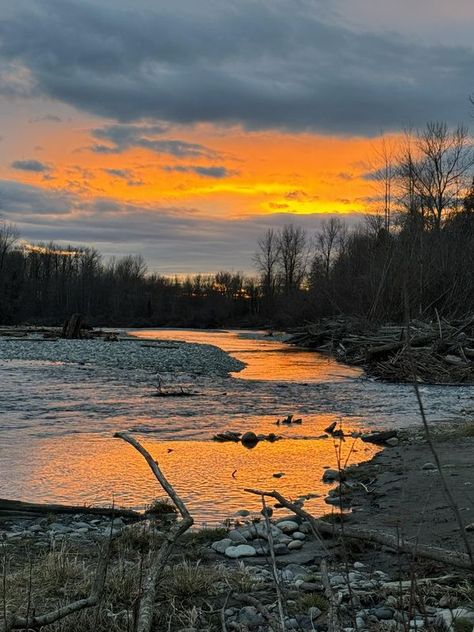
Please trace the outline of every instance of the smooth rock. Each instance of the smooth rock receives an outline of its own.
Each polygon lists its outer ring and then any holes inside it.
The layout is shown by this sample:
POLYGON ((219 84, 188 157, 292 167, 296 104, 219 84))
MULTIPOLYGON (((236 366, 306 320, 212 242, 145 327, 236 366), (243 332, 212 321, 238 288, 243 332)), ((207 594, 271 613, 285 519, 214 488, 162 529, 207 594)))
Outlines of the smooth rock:
POLYGON ((437 470, 437 468, 435 464, 431 462, 428 462, 424 464, 421 469, 424 470, 437 470))
POLYGON ((298 550, 302 548, 303 544, 304 543, 300 540, 292 540, 287 546, 288 550, 298 550))
POLYGON ((225 554, 227 557, 235 559, 243 557, 251 557, 257 555, 256 550, 253 546, 246 544, 242 544, 235 546, 230 546, 225 550, 225 554))
POLYGON ((372 613, 380 620, 389 620, 393 618, 394 611, 393 609, 388 607, 382 606, 383 607, 376 608, 372 610, 372 613))
POLYGON ((233 541, 229 538, 226 538, 212 543, 211 548, 217 552, 223 554, 225 553, 226 549, 233 545, 233 541))
POLYGON ((297 532, 293 532, 292 537, 293 539, 298 540, 304 540, 306 539, 306 535, 303 533, 299 531, 295 531, 297 532))
POLYGON ((233 530, 228 533, 228 537, 234 542, 240 544, 245 544, 247 541, 243 534, 237 530, 233 530))
POLYGON ((299 526, 298 523, 295 522, 291 520, 285 520, 283 521, 278 523, 278 527, 282 532, 286 534, 290 534, 298 530, 299 526))

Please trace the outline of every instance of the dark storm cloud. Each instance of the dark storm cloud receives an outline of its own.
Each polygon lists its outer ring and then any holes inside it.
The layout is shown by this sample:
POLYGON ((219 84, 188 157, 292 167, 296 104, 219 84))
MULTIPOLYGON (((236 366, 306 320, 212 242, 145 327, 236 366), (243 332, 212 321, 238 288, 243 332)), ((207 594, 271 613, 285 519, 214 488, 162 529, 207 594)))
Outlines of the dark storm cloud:
POLYGON ((222 166, 210 166, 206 167, 193 165, 184 166, 180 165, 172 166, 167 165, 162 167, 163 170, 168 172, 189 173, 193 173, 199 176, 218 179, 228 177, 237 173, 222 166))
POLYGON ((40 173, 46 173, 50 171, 50 167, 46 164, 41 162, 34 159, 29 159, 27 160, 16 160, 12 162, 10 166, 15 169, 25 171, 40 173))
POLYGON ((204 157, 209 158, 217 156, 216 152, 200 144, 171 139, 160 139, 155 137, 165 132, 167 127, 159 125, 143 125, 117 124, 91 130, 92 137, 102 141, 108 141, 108 145, 101 144, 91 146, 93 152, 107 154, 117 154, 129 149, 138 148, 146 149, 158 154, 165 154, 177 157, 204 157))
MULTIPOLYGON (((11 11, 0 27, 0 52, 6 65, 17 70, 17 75, 9 73, 3 83, 3 91, 24 93, 28 80, 31 90, 94 113, 126 122, 149 119, 188 124, 200 122, 240 124, 250 129, 272 128, 356 134, 372 134, 410 124, 420 125, 427 119, 437 118, 452 121, 467 118, 469 111, 467 96, 473 89, 474 52, 471 47, 428 45, 402 39, 396 35, 356 31, 323 15, 323 2, 299 0, 241 0, 237 3, 183 0, 172 4, 161 0, 147 9, 144 0, 131 9, 107 0, 102 2, 59 0, 27 1, 24 12, 11 11)), ((151 151, 180 151, 177 147, 163 145, 156 139, 147 143, 151 151)), ((107 153, 107 145, 99 145, 95 150, 107 153)), ((123 146, 115 140, 115 149, 123 146)))

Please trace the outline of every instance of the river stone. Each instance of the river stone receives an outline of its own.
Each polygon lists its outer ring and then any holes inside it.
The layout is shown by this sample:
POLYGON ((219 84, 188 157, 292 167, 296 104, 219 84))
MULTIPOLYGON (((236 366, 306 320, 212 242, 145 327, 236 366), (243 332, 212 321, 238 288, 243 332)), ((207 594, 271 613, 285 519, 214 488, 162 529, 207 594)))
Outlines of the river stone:
POLYGON ((286 545, 293 541, 293 538, 290 536, 283 534, 282 535, 278 537, 277 542, 279 543, 286 544, 286 545))
POLYGON ((228 537, 234 542, 240 544, 245 544, 247 541, 243 534, 237 530, 233 530, 228 533, 228 537))
POLYGON ((290 534, 298 530, 299 526, 298 523, 295 522, 291 520, 285 520, 283 521, 278 523, 278 527, 282 532, 286 534, 290 534))
POLYGON ((238 615, 239 623, 247 627, 253 628, 259 626, 264 623, 263 617, 257 610, 254 606, 246 606, 241 608, 238 615))
POLYGON ((318 608, 319 607, 313 606, 309 608, 308 613, 309 616, 313 621, 317 619, 322 613, 322 611, 318 608))
POLYGON ((300 565, 296 564, 289 564, 286 566, 286 570, 290 572, 292 575, 294 579, 306 579, 310 573, 306 568, 300 565))
POLYGON ((282 543, 278 543, 274 545, 274 549, 275 555, 284 555, 288 553, 288 546, 282 543))
POLYGON ((233 541, 230 538, 226 538, 212 543, 211 548, 217 552, 223 554, 226 552, 226 549, 233 545, 233 541))
POLYGON ((334 469, 329 468, 324 471, 322 478, 323 482, 331 482, 335 481, 340 480, 341 476, 339 471, 334 469))
POLYGON ((306 539, 306 535, 303 533, 299 531, 297 531, 292 534, 293 539, 298 540, 304 540, 306 539))
POLYGON ((387 445, 391 447, 395 447, 399 445, 399 439, 396 437, 391 437, 393 438, 389 438, 386 442, 387 445))
POLYGON ((294 540, 287 545, 289 551, 290 550, 298 550, 302 548, 303 544, 304 543, 300 540, 294 540))
POLYGON ((394 612, 392 608, 384 606, 372 610, 372 613, 380 620, 388 620, 392 619, 394 612))
POLYGON ((249 557, 257 555, 256 550, 253 546, 246 544, 242 544, 235 546, 229 546, 225 551, 225 555, 230 558, 236 559, 242 557, 249 557))
POLYGON ((424 470, 437 470, 437 468, 435 464, 431 462, 428 462, 424 464, 421 469, 424 470))
POLYGON ((241 438, 241 443, 245 445, 253 445, 257 444, 259 440, 257 436, 254 432, 250 431, 249 431, 245 433, 244 433, 241 438))

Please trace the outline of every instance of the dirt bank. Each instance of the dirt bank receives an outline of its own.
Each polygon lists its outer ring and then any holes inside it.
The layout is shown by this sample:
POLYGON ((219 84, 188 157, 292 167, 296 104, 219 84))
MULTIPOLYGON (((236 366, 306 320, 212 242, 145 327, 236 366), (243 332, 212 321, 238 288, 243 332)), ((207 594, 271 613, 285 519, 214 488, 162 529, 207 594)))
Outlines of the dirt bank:
MULTIPOLYGON (((354 510, 350 520, 351 524, 393 532, 397 529, 406 537, 426 544, 465 552, 462 534, 454 512, 443 490, 439 471, 435 466, 432 452, 421 432, 401 442, 399 446, 388 448, 376 455, 372 460, 357 467, 351 480, 354 484, 353 503, 354 510)), ((440 459, 445 477, 461 515, 465 527, 474 523, 474 425, 464 424, 458 428, 442 425, 435 430, 435 447, 440 459)), ((474 549, 474 531, 464 530, 474 549)))

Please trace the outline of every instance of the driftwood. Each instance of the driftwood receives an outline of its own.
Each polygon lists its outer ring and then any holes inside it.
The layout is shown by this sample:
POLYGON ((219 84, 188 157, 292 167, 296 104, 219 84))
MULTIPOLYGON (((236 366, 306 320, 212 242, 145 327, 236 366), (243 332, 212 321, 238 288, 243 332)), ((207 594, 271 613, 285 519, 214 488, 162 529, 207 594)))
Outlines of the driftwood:
POLYGON ((387 324, 379 327, 362 320, 348 318, 328 319, 294 330, 291 342, 297 345, 326 352, 349 364, 363 366, 371 375, 389 381, 412 382, 412 364, 414 364, 419 382, 434 384, 474 384, 474 318, 456 322, 448 322, 439 318, 432 322, 412 321, 410 325, 410 341, 407 345, 406 326, 387 324))
POLYGON ((5 618, 5 622, 0 629, 1 632, 10 632, 13 630, 39 630, 60 620, 78 611, 96 606, 99 603, 103 593, 105 582, 109 558, 109 545, 106 549, 101 551, 94 581, 90 593, 88 597, 70 603, 57 609, 42 615, 38 615, 32 614, 26 617, 17 616, 15 615, 5 618))
POLYGON ((62 334, 62 338, 71 339, 78 339, 82 337, 82 329, 84 322, 84 318, 82 314, 76 313, 71 316, 69 320, 64 323, 62 334))
POLYGON ((132 510, 120 509, 113 507, 106 508, 102 507, 94 507, 56 504, 40 504, 0 498, 0 519, 12 519, 19 517, 32 518, 39 515, 56 514, 89 514, 105 516, 121 517, 133 520, 138 520, 143 519, 143 515, 132 510))
POLYGON ((137 619, 136 632, 148 632, 152 629, 153 615, 157 586, 162 575, 167 561, 178 538, 190 528, 194 522, 186 506, 162 472, 158 464, 144 447, 132 436, 125 432, 118 432, 114 436, 127 442, 142 455, 160 484, 173 502, 181 516, 182 520, 176 523, 172 528, 160 548, 151 551, 148 561, 148 566, 142 588, 142 594, 139 606, 137 619))
POLYGON ((337 536, 360 540, 365 542, 389 547, 396 551, 409 554, 416 558, 424 558, 443 563, 449 566, 473 570, 470 556, 464 553, 446 550, 442 548, 424 545, 414 542, 408 541, 401 537, 378 531, 345 525, 342 526, 316 518, 297 505, 288 500, 276 491, 266 491, 251 489, 245 489, 246 492, 275 499, 281 505, 308 521, 313 531, 322 534, 337 536))

